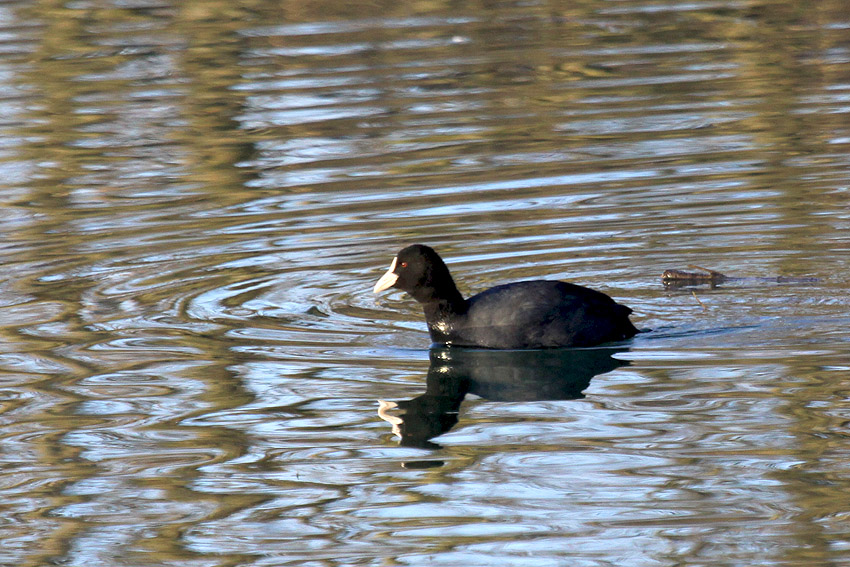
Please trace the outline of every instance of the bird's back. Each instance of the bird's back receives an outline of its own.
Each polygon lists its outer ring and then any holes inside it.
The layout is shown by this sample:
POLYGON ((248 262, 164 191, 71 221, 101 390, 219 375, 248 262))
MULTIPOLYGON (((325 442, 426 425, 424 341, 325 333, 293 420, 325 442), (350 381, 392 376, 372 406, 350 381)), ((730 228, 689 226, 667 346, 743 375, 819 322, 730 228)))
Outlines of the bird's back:
POLYGON ((467 302, 467 312, 447 322, 452 344, 475 346, 490 348, 543 348, 588 346, 625 339, 634 335, 637 331, 628 319, 631 309, 617 303, 605 294, 580 286, 563 282, 538 280, 513 283, 494 287, 470 298, 467 302))

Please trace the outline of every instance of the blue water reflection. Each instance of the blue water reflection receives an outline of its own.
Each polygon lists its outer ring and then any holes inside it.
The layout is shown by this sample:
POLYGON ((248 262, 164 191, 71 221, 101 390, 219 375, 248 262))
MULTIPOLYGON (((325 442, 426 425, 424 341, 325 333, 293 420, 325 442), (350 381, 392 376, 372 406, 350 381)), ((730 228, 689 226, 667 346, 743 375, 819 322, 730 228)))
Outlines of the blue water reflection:
POLYGON ((848 412, 850 134, 847 0, 800 2, 621 0, 613 2, 385 3, 159 0, 48 3, 13 0, 0 4, 0 358, 0 565, 251 567, 334 565, 633 565, 641 567, 850 564, 848 412), (467 294, 521 279, 561 279, 599 289, 633 308, 638 327, 660 329, 609 355, 430 352, 420 306, 396 292, 375 299, 370 289, 396 251, 414 241, 443 249, 467 294), (663 288, 660 274, 694 264, 729 275, 724 285, 663 288), (397 424, 402 444, 375 412, 375 399, 398 401, 381 412, 397 424))

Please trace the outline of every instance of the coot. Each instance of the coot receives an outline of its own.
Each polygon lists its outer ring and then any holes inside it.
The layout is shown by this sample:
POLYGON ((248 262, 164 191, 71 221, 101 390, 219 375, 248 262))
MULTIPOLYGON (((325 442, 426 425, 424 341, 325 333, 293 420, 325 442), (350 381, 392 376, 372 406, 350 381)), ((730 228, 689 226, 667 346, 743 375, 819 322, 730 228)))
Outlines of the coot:
POLYGON ((582 286, 558 281, 525 281, 496 286, 467 299, 462 297, 441 257, 430 247, 417 244, 402 249, 393 260, 387 273, 380 278, 374 287, 375 293, 394 287, 405 291, 422 304, 431 338, 436 344, 501 349, 529 349, 567 347, 585 347, 630 338, 638 332, 629 319, 631 309, 617 303, 607 295, 582 286))

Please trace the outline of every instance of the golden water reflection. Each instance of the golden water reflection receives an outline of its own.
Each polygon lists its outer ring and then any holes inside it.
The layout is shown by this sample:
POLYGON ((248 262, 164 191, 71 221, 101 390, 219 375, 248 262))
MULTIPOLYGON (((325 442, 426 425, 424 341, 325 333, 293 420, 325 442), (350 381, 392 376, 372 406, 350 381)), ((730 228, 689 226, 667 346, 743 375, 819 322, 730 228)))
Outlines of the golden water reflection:
POLYGON ((164 565, 521 564, 530 556, 549 563, 672 565, 838 565, 847 562, 847 314, 848 60, 846 7, 842 1, 677 3, 631 1, 499 4, 278 2, 5 3, 0 11, 0 263, 0 481, 6 520, 0 523, 0 564, 164 565), (417 306, 396 293, 374 300, 368 287, 402 242, 425 241, 442 250, 470 292, 516 279, 563 278, 601 289, 635 309, 638 326, 652 328, 616 359, 630 362, 595 374, 574 395, 452 397, 446 427, 399 446, 375 412, 374 400, 415 400, 432 387, 427 339, 417 306), (711 289, 665 290, 658 279, 663 270, 696 264, 744 278, 818 278, 803 286, 744 279, 711 289))

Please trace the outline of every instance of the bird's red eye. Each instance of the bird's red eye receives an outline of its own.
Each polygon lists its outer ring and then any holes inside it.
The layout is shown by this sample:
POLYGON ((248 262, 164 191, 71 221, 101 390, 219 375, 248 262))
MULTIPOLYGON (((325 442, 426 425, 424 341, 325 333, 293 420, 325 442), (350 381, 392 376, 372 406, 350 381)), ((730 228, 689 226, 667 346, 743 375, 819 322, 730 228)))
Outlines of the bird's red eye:
POLYGON ((408 265, 408 263, 407 262, 403 262, 400 264, 402 268, 406 268, 408 265))

